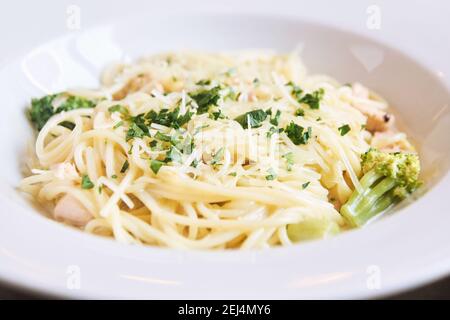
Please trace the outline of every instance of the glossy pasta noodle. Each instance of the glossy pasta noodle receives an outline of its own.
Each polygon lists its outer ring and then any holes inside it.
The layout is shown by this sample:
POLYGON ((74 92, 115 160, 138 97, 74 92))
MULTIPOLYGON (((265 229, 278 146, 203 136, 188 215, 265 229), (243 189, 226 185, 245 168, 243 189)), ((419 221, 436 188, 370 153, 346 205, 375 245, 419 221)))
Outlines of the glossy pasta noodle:
POLYGON ((112 237, 123 243, 144 244, 190 249, 259 248, 290 244, 294 241, 289 232, 289 225, 301 226, 295 241, 327 237, 351 227, 338 211, 354 191, 361 187, 361 155, 372 146, 388 150, 413 150, 404 133, 396 131, 385 101, 359 84, 341 85, 328 76, 307 74, 296 52, 285 55, 264 51, 249 51, 226 54, 188 52, 154 55, 129 65, 117 64, 110 67, 102 74, 102 87, 96 90, 78 89, 33 100, 30 117, 39 130, 29 163, 31 174, 22 181, 20 188, 48 207, 54 218, 92 233, 112 237))

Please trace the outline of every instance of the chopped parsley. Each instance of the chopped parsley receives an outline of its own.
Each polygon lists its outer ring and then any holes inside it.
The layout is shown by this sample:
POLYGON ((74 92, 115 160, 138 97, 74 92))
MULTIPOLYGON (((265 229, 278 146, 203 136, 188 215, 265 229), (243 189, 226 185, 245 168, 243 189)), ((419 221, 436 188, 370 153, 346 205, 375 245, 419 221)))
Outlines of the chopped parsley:
POLYGON ((220 89, 222 89, 218 86, 213 87, 213 88, 205 90, 201 90, 194 93, 189 93, 189 95, 197 104, 198 105, 197 114, 202 114, 208 112, 210 107, 213 106, 217 106, 220 98, 220 89))
POLYGON ((189 111, 181 115, 180 114, 180 108, 176 107, 172 112, 167 109, 162 109, 158 112, 151 110, 147 113, 146 113, 144 117, 147 122, 154 123, 177 129, 181 127, 185 124, 190 121, 194 113, 189 111))
POLYGON ((115 174, 110 177, 113 179, 117 179, 118 176, 115 174))
POLYGON ((309 186, 310 182, 309 181, 303 184, 302 185, 302 189, 305 189, 309 186))
POLYGON ((90 180, 89 176, 85 174, 85 175, 82 176, 81 187, 83 189, 92 189, 94 186, 93 182, 90 180))
POLYGON ((324 93, 324 89, 322 88, 319 89, 311 93, 306 94, 298 101, 301 103, 307 104, 312 109, 319 109, 320 105, 320 101, 323 97, 324 93))
POLYGON ((305 113, 303 109, 300 108, 296 110, 295 115, 298 116, 302 117, 306 114, 305 113))
POLYGON ((271 167, 267 172, 268 172, 268 175, 266 175, 265 179, 269 181, 274 180, 275 180, 277 176, 275 172, 271 167))
POLYGON ((75 124, 73 122, 69 121, 64 121, 60 123, 59 124, 59 125, 64 127, 70 130, 73 130, 75 128, 75 124))
POLYGON ((126 137, 126 141, 128 141, 134 138, 142 138, 146 135, 150 135, 148 133, 148 129, 147 127, 147 132, 144 131, 141 126, 140 126, 134 122, 130 125, 130 126, 127 132, 126 137))
POLYGON ((153 141, 149 142, 149 145, 151 149, 153 149, 157 146, 158 142, 157 140, 151 140, 153 141))
POLYGON ((224 100, 229 99, 233 101, 238 101, 239 98, 241 94, 241 92, 236 91, 234 88, 230 87, 227 88, 227 92, 228 93, 224 94, 224 100))
POLYGON ((279 110, 278 109, 274 117, 270 119, 270 123, 275 126, 278 126, 280 117, 281 115, 281 111, 279 110))
POLYGON ((210 115, 210 118, 214 120, 223 119, 225 119, 225 115, 223 114, 221 110, 220 110, 216 112, 212 112, 210 115))
POLYGON ((122 115, 127 116, 129 115, 128 109, 125 106, 117 104, 118 105, 114 105, 108 108, 108 110, 110 113, 117 112, 121 113, 122 115))
POLYGON ((345 124, 338 128, 339 131, 341 136, 343 136, 347 134, 351 129, 349 125, 347 124, 345 124))
POLYGON ((209 85, 211 84, 211 80, 209 79, 203 79, 201 80, 200 80, 195 84, 198 85, 202 86, 209 85))
POLYGON ((284 130, 281 128, 279 128, 272 126, 266 134, 267 138, 271 138, 273 135, 273 134, 282 132, 284 130))
POLYGON ((155 139, 166 142, 171 142, 172 140, 173 139, 169 136, 160 132, 159 130, 154 136, 155 139))
POLYGON ((192 167, 196 168, 198 166, 199 160, 198 159, 194 159, 191 164, 192 167))
POLYGON ((59 113, 63 111, 69 111, 82 108, 91 108, 95 107, 95 103, 93 101, 86 99, 82 97, 74 96, 69 96, 66 100, 66 101, 61 104, 56 110, 56 113, 59 113))
POLYGON ((123 165, 120 171, 121 173, 125 173, 128 168, 129 168, 129 164, 128 160, 126 160, 123 165))
POLYGON ((224 148, 222 147, 216 152, 215 153, 211 162, 211 165, 216 165, 220 164, 220 159, 221 161, 224 155, 224 148))
POLYGON ((263 121, 267 119, 267 113, 261 109, 257 109, 243 114, 234 119, 236 121, 245 129, 252 128, 256 128, 261 126, 263 121))
POLYGON ((311 137, 312 130, 309 126, 306 130, 303 127, 296 124, 292 121, 291 122, 285 129, 286 134, 295 145, 306 144, 311 137))
POLYGON ((324 93, 324 89, 322 88, 321 88, 311 93, 306 93, 308 94, 303 95, 303 90, 292 82, 292 81, 289 82, 285 85, 291 87, 291 93, 298 102, 301 103, 309 105, 311 109, 319 109, 320 105, 320 101, 323 97, 324 93))
POLYGON ((182 156, 181 152, 175 147, 173 145, 167 153, 167 157, 165 161, 169 162, 169 161, 181 163, 182 161, 182 156))
MULTIPOLYGON (((29 111, 29 115, 31 120, 38 131, 40 131, 51 117, 54 115, 64 111, 69 111, 82 108, 91 108, 95 107, 95 102, 89 100, 82 97, 74 96, 70 96, 66 97, 64 101, 55 109, 54 104, 56 98, 64 97, 64 92, 59 94, 48 95, 38 99, 32 99, 31 103, 31 107, 29 111)), ((74 128, 66 122, 62 122, 62 125, 70 129, 74 128)))
POLYGON ((150 165, 151 170, 156 174, 158 173, 160 169, 164 164, 164 162, 157 160, 151 160, 150 165))
POLYGON ((236 172, 233 172, 229 173, 229 177, 230 176, 236 177, 237 175, 237 173, 236 172))
POLYGON ((287 165, 287 170, 290 171, 292 170, 292 166, 294 165, 294 154, 291 152, 289 152, 282 156, 284 158, 285 158, 287 165))
POLYGON ((114 125, 113 129, 116 129, 123 125, 125 123, 123 121, 119 121, 118 123, 114 125))
POLYGON ((290 81, 285 85, 291 87, 291 93, 295 98, 299 103, 301 100, 301 96, 303 92, 303 91, 300 87, 296 85, 291 81, 290 81))

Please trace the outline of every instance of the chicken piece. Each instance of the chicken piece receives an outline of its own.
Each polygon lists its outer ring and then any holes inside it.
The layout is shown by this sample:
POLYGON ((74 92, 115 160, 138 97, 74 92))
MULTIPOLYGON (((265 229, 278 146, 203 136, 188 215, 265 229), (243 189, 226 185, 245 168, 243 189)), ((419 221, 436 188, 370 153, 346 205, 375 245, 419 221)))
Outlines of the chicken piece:
MULTIPOLYGON (((128 94, 136 92, 141 91, 146 87, 151 84, 152 81, 150 76, 147 74, 141 74, 129 80, 126 85, 112 95, 115 100, 121 100, 125 98, 128 94)), ((156 86, 151 86, 152 87, 145 91, 151 92, 150 91, 156 86)))
POLYGON ((383 107, 377 107, 377 100, 372 101, 370 98, 370 94, 369 90, 365 87, 358 83, 354 83, 352 86, 353 95, 361 99, 352 103, 352 105, 365 115, 367 118, 366 129, 372 133, 377 132, 383 132, 393 128, 395 120, 394 116, 386 111, 383 107), (363 102, 367 99, 367 103, 363 102))
POLYGON ((79 200, 72 196, 68 194, 66 194, 59 200, 54 209, 54 217, 56 220, 63 221, 72 225, 79 227, 84 227, 93 217, 89 211, 81 204, 79 200))
POLYGON ((389 113, 383 111, 377 110, 369 110, 363 111, 358 107, 363 114, 367 116, 366 129, 372 133, 377 132, 383 132, 392 129, 395 121, 395 119, 393 115, 389 113))
POLYGON ((414 148, 408 141, 405 133, 395 132, 390 130, 385 132, 376 132, 373 137, 371 142, 371 146, 381 151, 386 152, 415 152, 414 148))

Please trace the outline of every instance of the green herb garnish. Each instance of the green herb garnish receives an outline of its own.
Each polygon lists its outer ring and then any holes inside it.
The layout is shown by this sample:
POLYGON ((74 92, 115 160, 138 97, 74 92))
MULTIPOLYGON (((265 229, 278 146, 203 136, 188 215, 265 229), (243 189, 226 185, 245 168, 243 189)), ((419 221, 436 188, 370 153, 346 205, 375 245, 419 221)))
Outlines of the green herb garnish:
POLYGON ((141 126, 137 125, 134 121, 130 126, 127 132, 126 137, 126 141, 128 141, 134 138, 142 138, 146 135, 148 135, 148 128, 146 133, 141 126))
POLYGON ((310 126, 306 131, 302 126, 297 125, 293 122, 291 122, 285 129, 286 134, 295 145, 306 144, 311 137, 312 130, 310 126))
POLYGON ((172 141, 172 138, 169 136, 160 132, 159 130, 154 136, 154 138, 161 141, 170 142, 172 141))
POLYGON ((157 160, 151 160, 150 165, 151 170, 156 174, 158 173, 160 169, 164 164, 164 162, 157 160))
POLYGON ((270 123, 275 126, 278 126, 280 117, 281 115, 281 111, 279 110, 278 109, 274 117, 270 119, 270 123))
POLYGON ((213 106, 217 106, 220 98, 220 88, 221 87, 217 86, 207 90, 201 90, 194 93, 189 93, 189 95, 197 104, 198 105, 197 114, 202 114, 208 112, 210 107, 213 106))
POLYGON ((345 124, 338 128, 339 131, 341 136, 343 136, 347 134, 351 129, 349 125, 347 124, 345 124))
POLYGON ((189 111, 181 115, 180 114, 180 108, 176 107, 172 112, 167 109, 162 109, 158 112, 152 110, 145 114, 144 118, 149 122, 148 125, 151 123, 156 123, 167 127, 171 127, 177 129, 181 127, 185 124, 190 121, 194 113, 189 111))
POLYGON ((93 182, 90 180, 89 176, 85 174, 85 175, 82 176, 81 187, 83 189, 92 189, 94 186, 93 182))
POLYGON ((294 161, 294 154, 291 152, 289 152, 282 156, 282 157, 286 159, 287 166, 287 170, 290 171, 292 170, 292 166, 293 166, 295 162, 294 161))
POLYGON ((268 171, 268 173, 270 174, 266 175, 265 179, 269 181, 272 180, 276 179, 277 176, 275 172, 271 167, 268 171))
POLYGON ((290 81, 285 85, 291 87, 291 93, 295 98, 299 103, 301 100, 301 96, 303 92, 303 91, 300 87, 296 85, 291 81, 290 81))
POLYGON ((60 123, 59 124, 59 125, 64 127, 70 130, 73 130, 75 128, 75 124, 73 122, 69 121, 64 121, 60 123))
POLYGON ((113 126, 113 129, 116 129, 123 125, 125 123, 123 121, 119 121, 118 123, 113 126))
POLYGON ((127 108, 125 106, 117 104, 118 105, 114 105, 108 108, 109 113, 118 112, 125 116, 129 116, 129 112, 127 108))
MULTIPOLYGON (((58 94, 48 95, 38 99, 32 99, 31 103, 31 107, 29 111, 29 115, 31 120, 35 126, 38 131, 40 131, 51 117, 54 115, 64 111, 68 111, 83 108, 91 108, 95 107, 95 102, 89 100, 82 97, 74 96, 70 96, 66 97, 64 101, 56 109, 53 105, 56 98, 60 98, 65 96, 65 93, 58 94)), ((70 126, 62 125, 70 129, 70 126)))
POLYGON ((245 129, 252 128, 256 128, 261 126, 263 121, 267 118, 267 113, 261 109, 257 109, 243 114, 234 119, 236 121, 245 129))
POLYGON ((198 85, 202 86, 209 85, 211 84, 211 80, 209 79, 203 79, 201 80, 200 80, 195 84, 198 85))
POLYGON ((129 163, 127 159, 123 164, 123 165, 120 171, 122 173, 126 172, 126 171, 129 167, 129 163))
POLYGON ((267 138, 271 138, 275 133, 279 133, 284 129, 277 128, 273 126, 272 126, 266 134, 267 138))
POLYGON ((175 147, 173 145, 167 153, 167 157, 165 161, 169 162, 169 161, 181 163, 182 161, 182 156, 181 152, 175 147))
POLYGON ((224 155, 224 148, 222 147, 216 152, 215 153, 211 162, 211 165, 218 165, 220 160, 222 160, 222 159, 224 155))
POLYGON ((295 115, 298 116, 302 117, 306 114, 305 113, 303 109, 300 108, 296 110, 295 115))
POLYGON ((323 97, 324 93, 324 89, 322 88, 319 89, 311 93, 309 93, 303 96, 299 101, 301 103, 303 103, 309 105, 311 109, 319 109, 320 105, 320 101, 323 97))

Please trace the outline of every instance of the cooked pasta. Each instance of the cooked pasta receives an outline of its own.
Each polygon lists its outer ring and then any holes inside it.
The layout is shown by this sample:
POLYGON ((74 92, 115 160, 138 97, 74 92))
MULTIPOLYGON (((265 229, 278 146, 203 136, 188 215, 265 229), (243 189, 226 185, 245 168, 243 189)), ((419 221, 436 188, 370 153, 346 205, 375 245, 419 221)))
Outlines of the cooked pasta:
POLYGON ((37 201, 51 208, 54 218, 94 234, 110 236, 123 243, 144 244, 190 249, 259 248, 290 244, 294 241, 328 237, 353 226, 338 212, 354 192, 363 190, 360 180, 362 175, 361 156, 372 146, 380 150, 397 151, 414 151, 405 134, 396 131, 386 101, 359 84, 342 85, 328 76, 308 75, 296 52, 284 55, 263 51, 250 51, 225 54, 187 52, 154 55, 131 64, 117 64, 107 69, 101 77, 102 86, 98 90, 77 89, 33 100, 29 116, 39 131, 29 164, 31 175, 22 180, 20 187, 37 201), (289 225, 298 226, 294 238, 289 231, 289 225))

